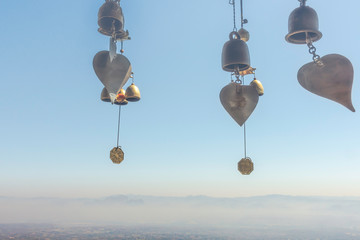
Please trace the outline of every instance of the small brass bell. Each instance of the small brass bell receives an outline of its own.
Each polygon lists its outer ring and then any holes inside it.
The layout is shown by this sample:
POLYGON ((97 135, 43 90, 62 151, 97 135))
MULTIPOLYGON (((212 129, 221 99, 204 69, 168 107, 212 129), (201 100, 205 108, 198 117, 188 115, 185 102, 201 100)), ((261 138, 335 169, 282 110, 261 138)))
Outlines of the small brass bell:
POLYGON ((124 153, 120 147, 114 147, 110 152, 110 158, 114 164, 120 164, 124 159, 124 153))
POLYGON ((249 33, 246 29, 242 28, 241 28, 238 32, 240 36, 240 39, 244 41, 245 42, 249 41, 250 38, 250 34, 249 33))
POLYGON ((139 101, 141 97, 139 88, 133 83, 126 89, 126 91, 125 96, 127 101, 134 102, 139 101))
POLYGON ((295 44, 307 44, 307 38, 311 39, 312 43, 322 38, 322 34, 319 30, 318 16, 315 10, 307 6, 303 5, 293 10, 289 17, 288 24, 288 29, 289 33, 287 34, 285 38, 287 42, 295 44))
POLYGON ((123 28, 124 26, 124 17, 122 11, 122 10, 119 4, 119 0, 106 0, 106 1, 100 8, 98 14, 98 23, 99 27, 98 31, 103 34, 108 36, 112 36, 115 32, 116 33, 124 32, 123 28))
POLYGON ((260 96, 262 96, 264 94, 264 90, 263 86, 261 82, 255 78, 254 79, 254 80, 249 84, 255 88, 259 95, 260 96))
POLYGON ((101 93, 101 101, 107 102, 111 102, 111 100, 107 90, 106 91, 106 87, 105 89, 104 87, 101 93))
POLYGON ((122 89, 117 93, 116 100, 116 101, 120 103, 121 102, 125 100, 126 99, 125 95, 125 91, 126 90, 122 89))
POLYGON ((224 71, 233 72, 245 70, 249 68, 250 66, 250 56, 249 51, 247 45, 241 38, 239 34, 240 33, 233 31, 235 32, 231 32, 229 36, 230 40, 225 43, 223 47, 222 54, 222 67, 224 71))
POLYGON ((128 104, 128 102, 126 99, 120 102, 116 101, 114 103, 115 105, 119 105, 123 106, 128 104))
POLYGON ((254 165, 251 159, 252 158, 247 157, 242 159, 238 162, 238 168, 239 172, 243 175, 250 175, 254 169, 254 165))

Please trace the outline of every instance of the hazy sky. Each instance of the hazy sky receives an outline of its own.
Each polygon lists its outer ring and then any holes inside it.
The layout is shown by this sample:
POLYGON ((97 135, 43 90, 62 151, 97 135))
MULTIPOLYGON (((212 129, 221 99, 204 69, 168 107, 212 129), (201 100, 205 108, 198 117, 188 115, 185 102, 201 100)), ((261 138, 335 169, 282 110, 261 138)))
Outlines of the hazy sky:
POLYGON ((312 60, 306 46, 288 44, 283 37, 287 34, 288 15, 299 5, 297 0, 256 1, 244 0, 244 13, 249 22, 245 27, 250 33, 249 47, 252 66, 257 68, 257 77, 264 85, 265 95, 260 98, 257 108, 247 122, 248 154, 254 161, 255 171, 249 176, 242 176, 237 170, 237 163, 243 156, 243 130, 224 110, 219 100, 219 91, 230 82, 230 75, 221 69, 221 50, 232 28, 232 9, 227 0, 217 1, 194 0, 170 1, 121 0, 121 4, 125 17, 125 29, 129 30, 132 40, 125 43, 125 54, 132 63, 136 83, 141 90, 142 100, 123 107, 121 129, 121 145, 125 153, 125 161, 120 165, 113 165, 109 158, 109 151, 116 145, 117 107, 100 101, 100 93, 103 87, 93 71, 92 60, 97 51, 107 50, 109 39, 97 32, 97 13, 104 0, 48 1, 9 1, 1 0, 0 5, 1 38, 0 57, 2 92, 0 99, 0 196, 16 196, 97 197, 118 194, 136 194, 173 196, 194 195, 225 196, 229 197, 271 194, 353 196, 360 196, 360 142, 359 51, 360 32, 358 28, 360 3, 354 0, 342 1, 307 1, 317 11, 323 38, 314 44, 319 55, 338 53, 350 58, 354 67, 353 104, 358 112, 353 113, 341 105, 307 92, 297 82, 297 71, 302 65, 312 60))

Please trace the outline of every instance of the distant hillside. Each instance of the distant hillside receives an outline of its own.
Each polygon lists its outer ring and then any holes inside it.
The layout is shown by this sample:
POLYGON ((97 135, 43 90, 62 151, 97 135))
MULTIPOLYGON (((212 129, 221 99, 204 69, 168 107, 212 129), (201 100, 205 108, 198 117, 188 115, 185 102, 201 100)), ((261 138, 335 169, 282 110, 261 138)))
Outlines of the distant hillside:
POLYGON ((117 195, 96 199, 85 198, 79 199, 41 198, 22 198, 0 197, 0 223, 73 223, 122 224, 137 225, 135 224, 168 225, 233 227, 244 226, 312 226, 360 227, 360 198, 352 197, 303 197, 276 195, 236 198, 217 198, 202 196, 174 197, 166 197, 131 195, 117 195))

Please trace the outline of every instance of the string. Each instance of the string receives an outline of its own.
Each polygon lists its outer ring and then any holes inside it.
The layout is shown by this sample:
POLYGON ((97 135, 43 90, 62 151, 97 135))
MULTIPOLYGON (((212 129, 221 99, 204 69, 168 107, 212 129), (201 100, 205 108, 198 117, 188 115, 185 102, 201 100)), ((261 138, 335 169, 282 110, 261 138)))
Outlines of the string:
POLYGON ((240 3, 241 7, 240 5, 241 9, 241 27, 242 29, 244 24, 243 13, 243 0, 240 0, 240 3))
POLYGON ((244 148, 245 158, 247 158, 247 150, 246 135, 246 123, 244 123, 244 148))
POLYGON ((119 144, 120 134, 120 124, 121 110, 121 105, 119 105, 119 112, 118 121, 118 125, 117 140, 117 148, 119 148, 119 144))
POLYGON ((236 22, 236 11, 235 4, 235 0, 229 0, 229 4, 233 6, 233 25, 234 23, 233 31, 237 31, 236 22))
MULTIPOLYGON (((244 150, 245 158, 247 158, 247 148, 246 133, 246 121, 244 124, 244 150)), ((245 77, 243 76, 241 76, 242 84, 245 84, 245 77)))

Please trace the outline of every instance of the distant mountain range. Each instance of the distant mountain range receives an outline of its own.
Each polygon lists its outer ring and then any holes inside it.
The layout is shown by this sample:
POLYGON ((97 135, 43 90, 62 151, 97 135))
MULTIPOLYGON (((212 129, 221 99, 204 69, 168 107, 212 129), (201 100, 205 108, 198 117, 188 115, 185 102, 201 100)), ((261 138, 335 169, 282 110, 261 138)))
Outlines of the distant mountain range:
POLYGON ((215 226, 231 227, 246 226, 313 226, 360 227, 360 197, 306 197, 275 195, 252 197, 230 198, 218 198, 203 196, 173 197, 167 197, 132 195, 116 195, 98 199, 86 198, 67 199, 61 198, 24 198, 0 197, 0 223, 37 223, 41 222, 54 223, 98 223, 127 224, 132 225, 141 224, 215 226))

